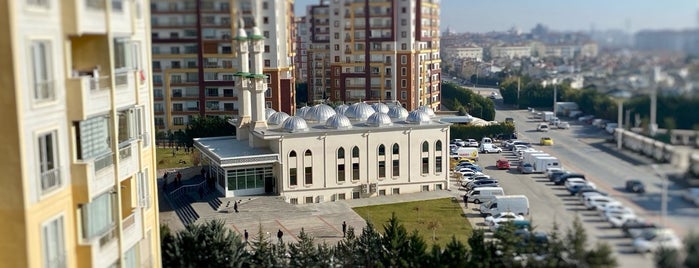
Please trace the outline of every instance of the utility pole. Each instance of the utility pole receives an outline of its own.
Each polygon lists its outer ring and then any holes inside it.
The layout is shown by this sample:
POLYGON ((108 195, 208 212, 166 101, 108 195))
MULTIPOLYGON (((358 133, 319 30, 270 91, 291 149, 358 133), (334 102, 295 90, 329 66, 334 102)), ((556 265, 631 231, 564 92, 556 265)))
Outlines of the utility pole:
POLYGON ((557 95, 557 86, 555 82, 554 83, 554 87, 553 104, 553 110, 554 116, 557 116, 557 109, 556 105, 557 95))
POLYGON ((516 104, 517 108, 519 108, 519 104, 520 100, 519 101, 520 95, 520 91, 521 77, 518 77, 517 93, 517 97, 516 104))

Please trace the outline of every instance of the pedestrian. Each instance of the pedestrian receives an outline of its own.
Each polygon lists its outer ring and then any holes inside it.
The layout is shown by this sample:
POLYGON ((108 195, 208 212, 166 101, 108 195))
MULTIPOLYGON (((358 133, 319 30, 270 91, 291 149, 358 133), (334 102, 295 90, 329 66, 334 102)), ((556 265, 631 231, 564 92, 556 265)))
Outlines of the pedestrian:
POLYGON ((347 226, 345 221, 343 221, 342 226, 343 237, 347 236, 346 235, 346 232, 347 226))
POLYGON ((465 207, 468 208, 468 194, 465 194, 463 198, 464 199, 465 207))
POLYGON ((238 202, 235 202, 234 200, 234 210, 237 214, 238 212, 238 202))
POLYGON ((283 232, 279 229, 277 233, 278 241, 281 242, 282 242, 283 232))
POLYGON ((180 172, 178 170, 176 177, 178 186, 181 182, 181 178, 182 176, 180 172))
POLYGON ((245 228, 244 233, 244 238, 246 243, 248 242, 248 238, 249 236, 248 232, 245 228))

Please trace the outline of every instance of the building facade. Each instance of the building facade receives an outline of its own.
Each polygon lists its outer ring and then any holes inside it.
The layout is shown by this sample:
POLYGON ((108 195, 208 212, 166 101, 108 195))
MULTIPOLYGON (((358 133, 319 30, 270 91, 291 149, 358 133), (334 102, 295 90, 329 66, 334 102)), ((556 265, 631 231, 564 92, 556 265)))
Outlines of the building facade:
POLYGON ((155 177, 155 152, 153 129, 153 92, 151 83, 149 2, 145 0, 80 1, 30 0, 26 1, 3 1, 0 10, 0 61, 3 67, 0 95, 3 104, 0 118, 4 125, 0 132, 3 160, 0 164, 5 176, 0 183, 0 231, 4 241, 0 246, 0 263, 5 267, 157 267, 161 266, 160 255, 158 211, 155 177))
POLYGON ((396 0, 376 1, 365 0, 361 1, 339 0, 337 1, 322 1, 317 5, 309 7, 307 15, 310 25, 312 50, 308 52, 309 71, 308 75, 309 99, 316 100, 325 98, 335 102, 351 103, 361 101, 378 102, 382 101, 399 102, 409 110, 425 105, 438 110, 441 99, 440 94, 440 75, 439 0, 420 0, 400 1, 396 0))
POLYGON ((293 12, 293 0, 272 0, 264 1, 242 0, 151 0, 154 83, 155 103, 155 124, 159 131, 183 129, 194 116, 208 116, 231 117, 238 114, 238 97, 233 76, 241 68, 237 64, 232 32, 242 23, 248 29, 252 29, 252 15, 262 18, 259 23, 265 38, 277 41, 266 44, 264 58, 265 72, 269 77, 269 91, 266 95, 266 105, 278 110, 291 112, 294 108, 294 92, 293 59, 295 54, 293 12))
POLYGON ((446 55, 442 58, 449 58, 450 60, 459 59, 467 59, 477 61, 482 61, 483 57, 483 48, 473 45, 472 46, 458 47, 447 47, 442 49, 443 55, 446 55))

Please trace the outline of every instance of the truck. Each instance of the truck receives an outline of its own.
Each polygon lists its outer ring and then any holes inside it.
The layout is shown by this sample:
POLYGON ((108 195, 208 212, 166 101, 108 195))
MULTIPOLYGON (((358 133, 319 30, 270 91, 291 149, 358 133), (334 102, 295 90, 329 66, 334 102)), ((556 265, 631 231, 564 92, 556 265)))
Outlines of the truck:
POLYGON ((471 147, 459 147, 455 152, 458 157, 461 158, 472 159, 470 160, 478 161, 478 152, 479 148, 471 147))
POLYGON ((524 163, 528 163, 533 165, 533 160, 535 157, 542 156, 552 156, 547 153, 543 152, 529 152, 529 153, 522 156, 521 161, 522 165, 524 163))
POLYGON ((562 166, 559 161, 556 157, 548 156, 535 156, 532 162, 533 168, 533 172, 536 173, 543 173, 545 172, 547 168, 561 168, 562 166))
POLYGON ((548 112, 543 112, 542 116, 542 120, 546 122, 550 121, 551 120, 555 117, 555 114, 552 112, 550 112, 546 111, 548 112))
POLYGON ((493 215, 497 214, 501 212, 511 212, 516 214, 525 216, 529 215, 529 202, 527 197, 523 195, 506 195, 504 196, 495 196, 491 201, 481 204, 480 209, 480 213, 483 215, 493 215))

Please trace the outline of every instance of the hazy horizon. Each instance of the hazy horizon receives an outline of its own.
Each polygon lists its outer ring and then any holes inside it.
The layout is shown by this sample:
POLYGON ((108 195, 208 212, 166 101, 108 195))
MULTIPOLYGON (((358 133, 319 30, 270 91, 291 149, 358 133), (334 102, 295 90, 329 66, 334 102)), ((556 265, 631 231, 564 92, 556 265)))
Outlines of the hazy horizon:
MULTIPOLYGON (((649 0, 596 0, 574 1, 546 0, 523 1, 519 0, 490 0, 486 1, 462 0, 441 0, 441 30, 445 31, 447 27, 456 32, 480 32, 503 31, 516 27, 523 32, 529 32, 536 24, 540 23, 555 31, 589 31, 594 28, 597 32, 612 29, 634 32, 641 30, 652 30, 667 29, 678 30, 699 28, 699 0, 675 0, 671 1, 649 0)), ((305 15, 307 5, 318 4, 320 0, 295 0, 295 15, 300 16, 305 15)))

